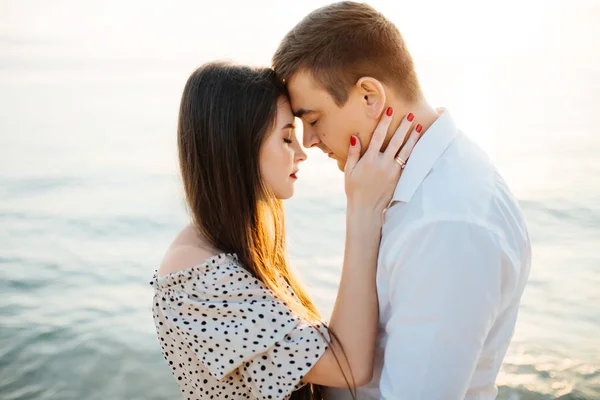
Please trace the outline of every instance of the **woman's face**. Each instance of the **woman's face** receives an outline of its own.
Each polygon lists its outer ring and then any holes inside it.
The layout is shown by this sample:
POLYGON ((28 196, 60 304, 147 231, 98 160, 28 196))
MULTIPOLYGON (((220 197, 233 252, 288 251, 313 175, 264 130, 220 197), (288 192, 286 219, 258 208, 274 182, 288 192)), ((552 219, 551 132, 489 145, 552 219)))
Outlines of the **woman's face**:
POLYGON ((261 176, 268 189, 271 190, 278 199, 287 199, 293 196, 294 192, 294 185, 297 179, 298 167, 300 162, 306 160, 307 157, 296 137, 294 123, 294 119, 289 102, 285 97, 280 97, 278 104, 278 108, 276 122, 273 129, 267 135, 260 151, 259 164, 261 176))

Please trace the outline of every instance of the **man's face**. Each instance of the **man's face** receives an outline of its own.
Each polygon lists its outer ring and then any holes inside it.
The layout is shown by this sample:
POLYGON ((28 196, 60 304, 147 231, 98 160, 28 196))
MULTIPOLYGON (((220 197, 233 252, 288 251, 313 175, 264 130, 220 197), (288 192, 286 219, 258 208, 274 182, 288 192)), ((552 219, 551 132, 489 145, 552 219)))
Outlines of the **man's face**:
POLYGON ((288 80, 287 84, 290 95, 292 108, 295 115, 302 119, 303 127, 303 144, 306 148, 317 147, 337 161, 339 169, 343 170, 346 162, 351 136, 356 135, 361 140, 362 152, 366 151, 373 131, 376 125, 377 121, 367 115, 367 101, 357 89, 352 88, 347 102, 341 107, 336 104, 332 96, 316 82, 308 72, 300 71, 294 75, 288 80))

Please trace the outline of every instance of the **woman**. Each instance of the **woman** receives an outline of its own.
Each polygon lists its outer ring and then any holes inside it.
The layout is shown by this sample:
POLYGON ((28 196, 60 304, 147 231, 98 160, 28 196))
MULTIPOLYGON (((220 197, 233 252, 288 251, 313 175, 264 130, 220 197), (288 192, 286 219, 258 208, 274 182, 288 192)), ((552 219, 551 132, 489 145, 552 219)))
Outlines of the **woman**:
MULTIPOLYGON (((401 173, 400 165, 394 161, 409 128, 396 132, 384 153, 380 152, 393 112, 388 107, 374 133, 369 148, 360 160, 360 142, 352 136, 345 174, 347 201, 346 249, 340 286, 330 324, 323 323, 316 308, 289 268, 286 251, 282 200, 292 197, 299 163, 307 159, 294 133, 294 120, 284 87, 271 70, 213 63, 199 68, 188 80, 181 101, 178 130, 179 159, 187 202, 193 222, 175 238, 151 284, 155 289, 153 312, 162 351, 185 397, 191 399, 228 399, 247 398, 272 399, 321 398, 320 385, 351 388, 367 383, 371 378, 377 320, 375 273, 383 211, 388 204, 401 173)), ((419 134, 414 130, 399 156, 407 160, 419 134)))

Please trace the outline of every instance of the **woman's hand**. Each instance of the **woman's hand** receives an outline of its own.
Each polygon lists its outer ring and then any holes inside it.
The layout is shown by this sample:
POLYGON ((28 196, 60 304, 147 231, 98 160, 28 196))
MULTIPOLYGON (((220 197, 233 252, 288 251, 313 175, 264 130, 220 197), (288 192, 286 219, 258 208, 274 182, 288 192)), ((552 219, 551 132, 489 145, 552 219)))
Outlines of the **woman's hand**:
POLYGON ((361 387, 372 380, 379 318, 376 284, 377 259, 381 236, 382 212, 388 206, 402 171, 402 167, 420 137, 420 128, 411 128, 413 118, 408 116, 403 119, 384 152, 381 151, 393 113, 390 108, 382 117, 373 135, 367 151, 360 158, 361 148, 358 138, 353 137, 345 167, 345 182, 348 201, 344 261, 339 287, 329 326, 334 335, 328 349, 303 379, 307 382, 336 387, 347 387, 348 383, 361 387), (404 140, 410 131, 410 135, 403 147, 404 140))
POLYGON ((373 134, 368 148, 361 158, 361 144, 357 136, 352 136, 345 168, 345 189, 348 201, 348 207, 381 213, 388 206, 405 164, 421 135, 420 132, 421 128, 418 124, 411 130, 413 119, 412 114, 405 116, 390 141, 385 151, 381 151, 393 115, 393 111, 390 106, 383 114, 373 134), (402 145, 409 131, 410 135, 404 146, 402 145))

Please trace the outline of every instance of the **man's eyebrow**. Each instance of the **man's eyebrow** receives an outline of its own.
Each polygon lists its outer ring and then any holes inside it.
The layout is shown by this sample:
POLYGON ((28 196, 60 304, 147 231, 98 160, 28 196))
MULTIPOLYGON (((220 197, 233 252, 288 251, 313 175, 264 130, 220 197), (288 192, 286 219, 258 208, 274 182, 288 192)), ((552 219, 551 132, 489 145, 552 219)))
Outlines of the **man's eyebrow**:
POLYGON ((303 115, 307 114, 314 113, 314 111, 309 109, 310 110, 308 110, 301 108, 299 109, 294 111, 294 116, 298 118, 302 118, 303 115))

